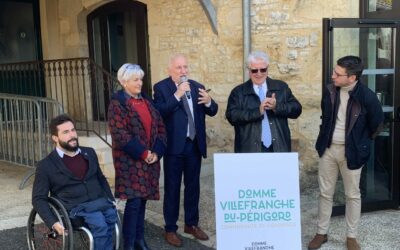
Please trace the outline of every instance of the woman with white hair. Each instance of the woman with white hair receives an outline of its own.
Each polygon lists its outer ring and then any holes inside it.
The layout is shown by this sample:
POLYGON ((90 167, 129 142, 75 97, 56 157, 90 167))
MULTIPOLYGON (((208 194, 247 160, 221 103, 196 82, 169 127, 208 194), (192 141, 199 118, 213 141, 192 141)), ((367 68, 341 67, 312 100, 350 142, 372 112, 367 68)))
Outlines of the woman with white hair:
POLYGON ((115 170, 115 197, 126 201, 124 213, 122 234, 124 239, 124 249, 146 250, 149 249, 144 239, 144 226, 145 208, 147 200, 159 200, 159 195, 160 159, 165 151, 166 143, 166 131, 161 117, 158 111, 154 107, 151 99, 141 91, 143 83, 142 80, 144 73, 139 65, 125 63, 118 71, 118 80, 123 88, 112 96, 108 111, 108 117, 109 127, 112 139, 112 144, 113 158, 115 170))

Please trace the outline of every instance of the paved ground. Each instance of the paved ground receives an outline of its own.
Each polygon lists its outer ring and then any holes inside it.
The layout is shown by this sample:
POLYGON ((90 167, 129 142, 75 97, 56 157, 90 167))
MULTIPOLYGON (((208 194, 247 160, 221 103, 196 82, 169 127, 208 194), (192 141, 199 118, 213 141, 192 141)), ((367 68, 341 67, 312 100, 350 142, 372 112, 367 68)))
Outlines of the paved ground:
MULTIPOLYGON (((0 181, 1 185, 0 198, 0 250, 8 250, 27 249, 25 237, 25 226, 30 209, 31 209, 30 196, 32 184, 32 179, 28 182, 26 187, 22 190, 18 189, 19 182, 28 171, 30 169, 0 162, 0 181)), ((362 214, 359 236, 362 248, 368 250, 400 250, 400 210, 386 210, 382 211, 362 214)), ((200 226, 211 236, 209 241, 202 242, 191 239, 192 238, 182 232, 182 221, 179 221, 180 228, 178 233, 182 234, 184 241, 184 247, 180 249, 216 249, 214 202, 214 184, 212 164, 204 164, 202 172, 201 185, 200 218, 201 222, 200 226)), ((165 244, 162 234, 163 219, 162 214, 162 201, 156 201, 154 202, 149 202, 146 217, 146 239, 152 249, 176 249, 165 244)), ((312 238, 316 230, 317 198, 316 192, 301 193, 302 233, 303 249, 306 249, 308 241, 312 238)), ((329 237, 329 242, 324 245, 320 250, 328 250, 345 249, 344 243, 345 235, 345 224, 343 216, 333 217, 329 237)), ((124 204, 120 203, 118 207, 122 208, 124 204)))
MULTIPOLYGON (((7 229, 9 230, 0 231, 0 250, 24 250, 28 249, 26 241, 26 227, 19 227, 21 228, 7 229)), ((165 240, 159 236, 163 234, 163 229, 150 223, 146 223, 145 228, 146 236, 146 240, 150 248, 154 250, 176 250, 176 248, 171 246, 165 242, 165 240)), ((214 249, 203 245, 196 241, 188 238, 183 237, 183 243, 185 247, 184 249, 199 250, 210 250, 214 249)))

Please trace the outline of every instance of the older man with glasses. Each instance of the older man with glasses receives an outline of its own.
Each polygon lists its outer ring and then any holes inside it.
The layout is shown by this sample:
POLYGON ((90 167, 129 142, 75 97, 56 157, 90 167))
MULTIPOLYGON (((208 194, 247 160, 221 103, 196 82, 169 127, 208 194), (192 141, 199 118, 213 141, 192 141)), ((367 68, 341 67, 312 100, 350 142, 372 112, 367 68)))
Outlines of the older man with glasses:
POLYGON ((256 51, 249 54, 247 62, 250 78, 249 80, 235 87, 231 92, 228 101, 226 113, 226 117, 235 130, 235 138, 234 151, 237 153, 260 152, 291 152, 291 138, 287 118, 295 119, 300 116, 302 110, 302 106, 292 93, 286 82, 269 78, 268 76, 269 56, 265 53, 260 51, 256 51))

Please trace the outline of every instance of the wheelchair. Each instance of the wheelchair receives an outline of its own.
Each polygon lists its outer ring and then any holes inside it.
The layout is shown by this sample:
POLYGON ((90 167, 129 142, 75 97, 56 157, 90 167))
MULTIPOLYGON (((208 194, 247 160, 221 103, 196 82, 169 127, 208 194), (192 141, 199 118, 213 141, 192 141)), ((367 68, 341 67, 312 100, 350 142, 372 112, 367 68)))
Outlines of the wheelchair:
MULTIPOLYGON (((60 201, 52 197, 49 197, 49 205, 51 210, 65 229, 64 235, 59 235, 52 229, 47 227, 46 225, 37 213, 35 209, 31 210, 28 220, 27 231, 27 239, 29 250, 46 250, 50 249, 55 250, 65 250, 82 249, 93 250, 94 244, 93 237, 89 229, 84 224, 83 220, 70 220, 68 213, 60 201)), ((113 235, 114 249, 119 249, 120 245, 121 225, 118 213, 117 214, 118 218, 113 235)))

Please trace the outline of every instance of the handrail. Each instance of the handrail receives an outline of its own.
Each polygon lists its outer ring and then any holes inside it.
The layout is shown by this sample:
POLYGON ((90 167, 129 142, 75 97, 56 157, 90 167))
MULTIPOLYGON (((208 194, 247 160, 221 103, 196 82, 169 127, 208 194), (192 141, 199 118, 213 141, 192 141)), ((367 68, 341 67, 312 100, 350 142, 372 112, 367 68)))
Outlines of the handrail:
POLYGON ((107 117, 107 107, 112 93, 120 87, 117 79, 91 59, 85 57, 75 58, 24 62, 4 64, 0 64, 0 88, 4 92, 17 94, 45 96, 58 101, 64 108, 65 112, 69 114, 76 122, 76 129, 80 131, 85 131, 88 135, 91 133, 95 134, 111 147, 111 140, 106 123, 107 117))
MULTIPOLYGON (((53 149, 53 144, 48 125, 51 118, 64 112, 61 104, 54 100, 46 98, 14 95, 10 94, 0 93, 0 160, 10 162, 20 165, 32 167, 53 149)), ((20 185, 20 189, 22 189, 29 177, 35 173, 33 168, 23 179, 20 185)))

